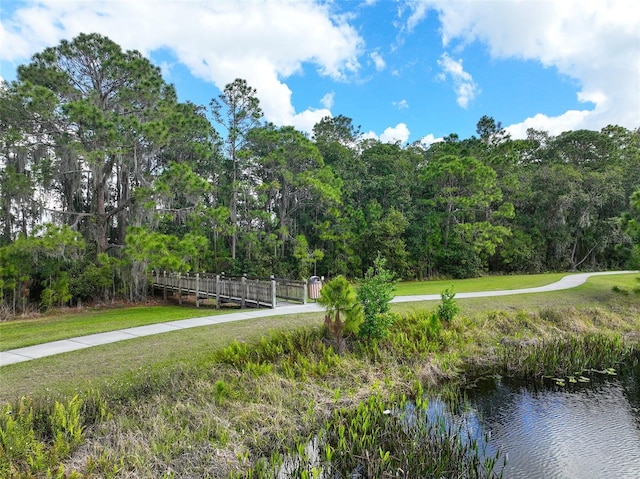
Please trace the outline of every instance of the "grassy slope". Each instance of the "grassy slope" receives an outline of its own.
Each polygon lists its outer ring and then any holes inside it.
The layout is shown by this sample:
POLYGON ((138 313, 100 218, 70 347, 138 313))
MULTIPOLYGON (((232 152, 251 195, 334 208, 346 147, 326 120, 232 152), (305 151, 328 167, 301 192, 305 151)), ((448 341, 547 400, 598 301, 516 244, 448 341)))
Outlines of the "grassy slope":
MULTIPOLYGON (((178 363, 194 367, 208 360, 212 351, 225 346, 235 339, 242 341, 256 340, 276 329, 289 329, 322 323, 322 314, 310 314, 263 318, 190 329, 141 338, 6 366, 0 367, 0 402, 26 394, 65 395, 110 383, 127 380, 127 376, 148 369, 171 367, 178 363)), ((583 308, 595 310, 602 307, 614 310, 618 308, 638 317, 628 318, 638 323, 640 319, 640 296, 632 292, 628 295, 612 292, 613 285, 630 292, 639 286, 636 274, 592 278, 583 286, 570 290, 551 293, 459 300, 463 315, 472 315, 480 312, 497 310, 512 311, 538 311, 546 309, 583 308)), ((394 305, 394 310, 401 313, 436 307, 434 302, 422 303, 409 303, 394 305)))

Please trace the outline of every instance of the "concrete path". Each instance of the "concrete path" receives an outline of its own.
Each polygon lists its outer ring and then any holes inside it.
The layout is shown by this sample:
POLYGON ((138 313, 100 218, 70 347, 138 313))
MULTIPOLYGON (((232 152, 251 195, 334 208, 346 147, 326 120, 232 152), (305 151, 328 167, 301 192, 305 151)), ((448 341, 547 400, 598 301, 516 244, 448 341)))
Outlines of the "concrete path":
MULTIPOLYGON (((243 310, 241 312, 166 322, 89 335, 0 352, 0 366, 22 362, 62 353, 125 340, 189 328, 219 324, 229 322, 256 318, 323 311, 322 307, 315 303, 309 303, 304 305, 289 305, 272 309, 243 310)), ((600 275, 636 273, 635 271, 621 271, 619 272, 607 272, 575 274, 564 277, 557 282, 540 287, 521 289, 480 292, 456 293, 456 299, 483 297, 490 297, 555 291, 573 288, 586 282, 588 277, 600 275)), ((440 294, 428 295, 398 296, 391 301, 396 303, 440 300, 440 294)))

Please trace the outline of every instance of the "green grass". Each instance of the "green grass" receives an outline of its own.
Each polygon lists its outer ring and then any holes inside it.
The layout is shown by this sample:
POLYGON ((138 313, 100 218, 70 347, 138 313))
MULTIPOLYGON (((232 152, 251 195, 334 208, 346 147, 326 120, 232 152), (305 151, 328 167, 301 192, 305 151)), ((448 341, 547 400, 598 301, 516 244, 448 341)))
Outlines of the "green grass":
POLYGON ((545 274, 502 276, 493 276, 455 280, 448 280, 400 282, 397 284, 396 295, 401 296, 437 294, 450 287, 456 292, 494 291, 537 287, 553 283, 568 275, 565 273, 549 273, 545 274))
POLYGON ((185 306, 138 306, 114 309, 72 312, 53 316, 48 316, 32 319, 16 320, 0 323, 0 351, 4 351, 17 348, 91 334, 105 332, 163 322, 219 314, 224 314, 224 311, 197 308, 185 306))
POLYGON ((9 399, 25 395, 38 396, 69 396, 93 388, 111 387, 116 383, 126 381, 127 376, 147 373, 151 370, 170 369, 182 364, 193 368, 210 361, 214 352, 227 346, 235 340, 242 342, 256 340, 277 330, 286 330, 322 324, 322 313, 307 314, 260 318, 182 330, 129 340, 0 367, 0 404, 9 399))

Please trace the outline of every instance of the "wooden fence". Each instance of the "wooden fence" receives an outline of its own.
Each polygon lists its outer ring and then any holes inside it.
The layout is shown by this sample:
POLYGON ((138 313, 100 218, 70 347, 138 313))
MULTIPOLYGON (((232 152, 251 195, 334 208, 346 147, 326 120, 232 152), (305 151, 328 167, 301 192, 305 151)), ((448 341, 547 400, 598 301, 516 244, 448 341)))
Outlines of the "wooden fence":
POLYGON ((205 298, 212 298, 216 300, 216 309, 224 302, 231 302, 246 306, 275 308, 280 300, 287 302, 296 302, 305 304, 307 300, 307 281, 300 281, 276 278, 249 278, 245 276, 236 276, 214 275, 201 273, 193 274, 186 274, 163 272, 152 273, 152 287, 163 291, 166 300, 168 290, 177 294, 181 305, 183 295, 195 295, 196 306, 199 307, 199 300, 205 298))

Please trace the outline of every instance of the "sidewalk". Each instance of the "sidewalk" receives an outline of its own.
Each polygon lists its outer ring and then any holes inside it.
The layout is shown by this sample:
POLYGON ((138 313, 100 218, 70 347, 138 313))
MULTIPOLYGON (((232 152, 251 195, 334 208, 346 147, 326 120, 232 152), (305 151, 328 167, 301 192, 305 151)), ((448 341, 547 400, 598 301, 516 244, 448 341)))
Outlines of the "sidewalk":
MULTIPOLYGON (((316 303, 308 303, 304 305, 290 305, 279 307, 275 309, 265 309, 245 310, 240 312, 214 316, 209 316, 161 323, 78 337, 0 352, 0 367, 8 365, 63 353, 121 341, 134 338, 147 336, 201 326, 209 326, 223 323, 264 317, 324 311, 322 307, 316 303)), ((459 299, 483 297, 494 297, 521 294, 540 293, 574 288, 584 283, 589 277, 600 275, 637 273, 634 271, 621 271, 617 272, 584 273, 566 276, 556 283, 534 288, 480 292, 457 293, 455 297, 459 299)), ((391 302, 397 303, 440 300, 440 294, 430 295, 396 296, 391 302)))

